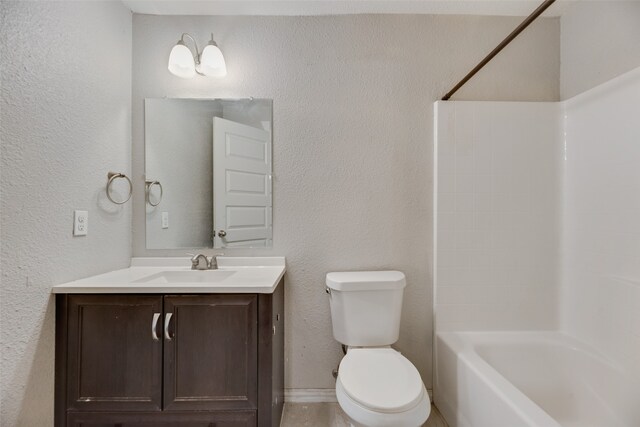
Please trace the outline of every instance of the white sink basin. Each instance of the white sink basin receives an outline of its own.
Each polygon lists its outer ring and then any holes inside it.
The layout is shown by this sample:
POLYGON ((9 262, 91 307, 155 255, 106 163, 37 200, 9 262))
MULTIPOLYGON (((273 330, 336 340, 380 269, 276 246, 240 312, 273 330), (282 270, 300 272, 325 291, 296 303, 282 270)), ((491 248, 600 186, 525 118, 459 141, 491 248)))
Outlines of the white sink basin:
POLYGON ((236 270, 190 270, 180 271, 171 270, 167 271, 162 271, 136 280, 132 283, 166 284, 169 283, 174 284, 178 283, 189 284, 193 284, 206 283, 210 284, 219 283, 225 280, 235 274, 236 270))

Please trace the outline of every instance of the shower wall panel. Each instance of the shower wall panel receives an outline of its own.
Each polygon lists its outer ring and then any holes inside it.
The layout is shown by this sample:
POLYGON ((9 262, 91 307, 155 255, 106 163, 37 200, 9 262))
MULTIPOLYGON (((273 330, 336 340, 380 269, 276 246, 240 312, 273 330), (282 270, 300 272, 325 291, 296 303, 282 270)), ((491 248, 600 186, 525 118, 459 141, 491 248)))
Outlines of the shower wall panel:
POLYGON ((436 330, 484 330, 553 329, 558 326, 558 309, 561 188, 563 152, 560 107, 558 103, 456 102, 436 103, 435 154, 435 192, 436 218, 434 226, 435 239, 435 313, 436 330))
POLYGON ((563 281, 561 296, 561 325, 563 330, 595 346, 602 352, 616 359, 640 377, 640 239, 640 67, 565 102, 564 107, 567 144, 563 230, 564 234, 563 281))

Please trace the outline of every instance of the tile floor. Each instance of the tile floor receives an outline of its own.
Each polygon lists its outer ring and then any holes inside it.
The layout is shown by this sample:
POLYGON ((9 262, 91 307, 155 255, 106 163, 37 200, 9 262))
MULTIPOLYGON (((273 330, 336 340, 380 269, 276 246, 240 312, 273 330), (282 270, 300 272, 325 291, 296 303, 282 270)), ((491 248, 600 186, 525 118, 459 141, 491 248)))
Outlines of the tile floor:
MULTIPOLYGON (((337 403, 285 403, 283 417, 281 427, 348 427, 349 425, 346 417, 337 403)), ((432 405, 431 415, 427 421, 422 427, 447 427, 446 423, 436 408, 432 405)))

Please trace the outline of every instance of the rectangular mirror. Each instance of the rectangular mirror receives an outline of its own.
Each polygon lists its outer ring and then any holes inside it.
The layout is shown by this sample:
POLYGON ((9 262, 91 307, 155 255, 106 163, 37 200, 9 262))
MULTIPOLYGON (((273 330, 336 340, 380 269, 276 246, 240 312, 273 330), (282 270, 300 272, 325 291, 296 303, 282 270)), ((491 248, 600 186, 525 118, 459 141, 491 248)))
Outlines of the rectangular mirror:
POLYGON ((272 167, 271 163, 272 143, 272 100, 264 99, 145 99, 145 167, 146 249, 222 248, 227 247, 272 247, 272 167))

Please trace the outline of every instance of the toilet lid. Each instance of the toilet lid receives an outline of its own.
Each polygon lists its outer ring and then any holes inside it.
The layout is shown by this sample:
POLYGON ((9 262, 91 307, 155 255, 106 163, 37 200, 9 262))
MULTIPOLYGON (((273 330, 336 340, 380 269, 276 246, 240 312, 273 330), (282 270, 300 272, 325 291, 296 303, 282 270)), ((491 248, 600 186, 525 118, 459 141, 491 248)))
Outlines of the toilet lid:
POLYGON ((341 383, 346 394, 355 401, 369 409, 381 412, 401 412, 409 409, 416 405, 424 395, 423 384, 419 373, 412 363, 398 352, 390 348, 359 348, 350 350, 340 363, 338 379, 341 383))

